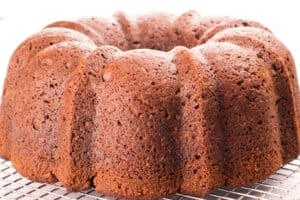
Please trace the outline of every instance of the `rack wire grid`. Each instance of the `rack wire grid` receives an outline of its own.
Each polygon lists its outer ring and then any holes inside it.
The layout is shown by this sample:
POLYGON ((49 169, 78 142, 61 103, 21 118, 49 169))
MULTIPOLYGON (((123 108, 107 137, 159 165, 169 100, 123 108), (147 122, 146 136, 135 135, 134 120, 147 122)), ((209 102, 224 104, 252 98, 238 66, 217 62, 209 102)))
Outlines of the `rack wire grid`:
MULTIPOLYGON (((92 189, 80 192, 69 192, 59 183, 49 184, 33 182, 21 176, 12 166, 11 162, 0 158, 0 199, 6 200, 10 200, 14 199, 19 200, 95 200, 117 200, 117 198, 104 195, 96 192, 92 189)), ((219 200, 230 200, 234 199, 243 200, 253 200, 257 199, 262 200, 275 200, 279 199, 288 200, 300 200, 300 155, 298 158, 283 166, 273 175, 272 175, 267 179, 249 186, 232 189, 224 188, 219 188, 208 195, 205 199, 212 200, 218 199, 219 200)), ((181 194, 178 193, 171 196, 163 198, 162 200, 202 200, 204 199, 181 194)))

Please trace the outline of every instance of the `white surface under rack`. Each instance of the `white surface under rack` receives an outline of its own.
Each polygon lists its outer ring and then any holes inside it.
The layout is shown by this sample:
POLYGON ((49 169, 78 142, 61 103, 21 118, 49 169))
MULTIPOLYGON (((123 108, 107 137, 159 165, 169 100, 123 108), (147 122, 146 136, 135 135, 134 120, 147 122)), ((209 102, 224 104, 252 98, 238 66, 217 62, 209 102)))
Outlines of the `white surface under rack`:
MULTIPOLYGON (((0 158, 0 199, 7 200, 36 200, 34 199, 43 200, 117 200, 117 198, 106 196, 96 192, 92 189, 81 192, 69 192, 59 183, 49 184, 33 182, 23 177, 17 173, 10 162, 0 158)), ((242 200, 275 200, 279 199, 286 200, 300 200, 300 156, 288 164, 285 165, 274 174, 264 181, 245 187, 236 188, 232 190, 225 188, 221 188, 214 191, 207 196, 206 199, 211 200, 219 199, 220 200, 231 200, 235 199, 242 200)), ((163 200, 203 200, 199 198, 181 194, 175 194, 171 196, 163 198, 163 200)))

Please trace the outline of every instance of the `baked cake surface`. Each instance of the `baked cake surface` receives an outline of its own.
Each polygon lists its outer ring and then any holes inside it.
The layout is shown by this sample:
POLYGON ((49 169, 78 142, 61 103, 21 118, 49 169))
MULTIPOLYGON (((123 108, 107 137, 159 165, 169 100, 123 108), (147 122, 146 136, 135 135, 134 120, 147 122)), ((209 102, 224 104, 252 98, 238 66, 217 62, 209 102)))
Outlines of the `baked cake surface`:
POLYGON ((269 29, 256 22, 228 17, 202 17, 195 11, 189 11, 179 16, 163 13, 158 13, 135 17, 130 17, 119 11, 110 20, 98 17, 85 18, 74 21, 61 21, 50 24, 41 31, 25 40, 15 51, 10 61, 2 98, 0 117, 0 156, 11 160, 18 172, 34 181, 51 182, 61 181, 69 190, 81 190, 93 187, 99 192, 129 199, 154 199, 178 192, 204 197, 212 190, 221 186, 234 187, 250 184, 265 179, 286 163, 298 156, 300 148, 300 100, 295 65, 291 53, 273 34, 269 29))

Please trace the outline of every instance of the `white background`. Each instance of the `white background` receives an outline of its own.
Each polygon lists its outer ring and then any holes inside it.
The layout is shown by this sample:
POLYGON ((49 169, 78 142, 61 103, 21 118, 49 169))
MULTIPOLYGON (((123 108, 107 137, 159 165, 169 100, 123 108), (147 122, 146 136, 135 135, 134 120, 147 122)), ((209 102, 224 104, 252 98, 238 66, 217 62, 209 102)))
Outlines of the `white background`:
POLYGON ((300 18, 300 1, 294 0, 274 1, 276 0, 252 0, 248 1, 242 0, 222 0, 217 1, 215 0, 185 0, 181 1, 171 0, 153 0, 145 1, 141 0, 137 1, 129 0, 107 0, 103 1, 99 0, 70 1, 57 0, 47 1, 19 0, 21 1, 11 0, 0 0, 0 90, 4 79, 7 68, 8 61, 13 51, 20 42, 30 35, 36 32, 49 23, 56 20, 71 19, 87 16, 103 16, 108 17, 118 10, 124 11, 130 15, 142 14, 146 12, 163 11, 179 14, 188 10, 196 10, 203 15, 225 15, 255 20, 260 22, 271 29, 274 33, 290 50, 294 56, 297 65, 298 77, 300 76, 300 18))

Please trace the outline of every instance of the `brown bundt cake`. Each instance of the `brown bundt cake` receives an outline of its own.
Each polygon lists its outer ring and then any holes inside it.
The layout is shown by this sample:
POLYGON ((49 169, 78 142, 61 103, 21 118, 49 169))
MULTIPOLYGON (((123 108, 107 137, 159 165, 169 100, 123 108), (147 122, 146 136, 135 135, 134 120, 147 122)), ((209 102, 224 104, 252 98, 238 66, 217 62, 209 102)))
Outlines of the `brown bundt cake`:
POLYGON ((51 24, 22 43, 11 58, 3 92, 0 116, 0 155, 11 160, 18 172, 33 180, 45 182, 62 182, 69 190, 81 190, 91 187, 102 193, 130 199, 153 199, 179 192, 203 197, 212 190, 222 186, 233 187, 246 185, 266 178, 299 154, 300 132, 299 92, 293 59, 289 51, 267 28, 256 22, 225 17, 201 17, 196 11, 189 11, 179 16, 163 13, 158 13, 131 18, 119 12, 110 20, 96 17, 70 21, 62 21, 51 24))

